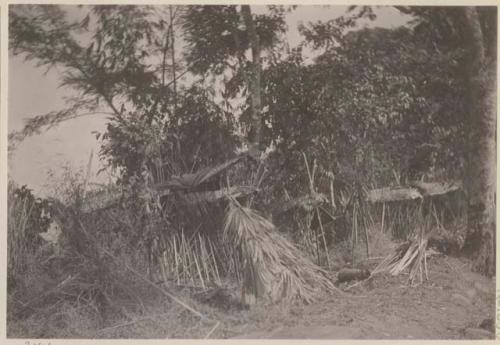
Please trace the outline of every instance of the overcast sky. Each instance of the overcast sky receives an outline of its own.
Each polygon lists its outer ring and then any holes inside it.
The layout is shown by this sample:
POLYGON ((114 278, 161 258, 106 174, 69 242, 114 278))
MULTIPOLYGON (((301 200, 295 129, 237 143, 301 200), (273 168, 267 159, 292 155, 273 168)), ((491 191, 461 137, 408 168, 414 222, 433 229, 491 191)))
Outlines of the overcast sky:
MULTIPOLYGON (((51 169, 57 173, 62 165, 68 164, 75 170, 87 165, 91 149, 98 153, 98 146, 95 137, 91 132, 95 130, 104 131, 105 120, 97 115, 66 121, 55 128, 38 135, 28 138, 20 144, 9 162, 9 176, 20 185, 26 184, 40 196, 45 196, 50 190, 47 185, 55 182, 48 180, 47 172, 51 169)), ((71 90, 59 88, 59 72, 56 68, 45 74, 45 70, 34 66, 33 62, 25 62, 20 58, 9 55, 9 88, 8 92, 9 126, 9 131, 22 129, 25 118, 55 110, 65 108, 64 97, 72 95, 71 90)), ((306 23, 319 20, 326 21, 345 13, 346 7, 342 6, 301 6, 287 16, 287 22, 289 29, 287 36, 291 47, 296 45, 302 40, 296 28, 300 22, 306 23)), ((374 22, 361 24, 362 26, 395 27, 405 24, 409 18, 401 15, 391 7, 377 8, 377 18, 374 22)), ((92 181, 101 182, 105 180, 105 176, 97 177, 96 173, 100 166, 98 160, 94 157, 92 181)), ((72 16, 79 16, 75 6, 72 11, 72 16)), ((261 12, 262 8, 255 8, 254 12, 261 12)))

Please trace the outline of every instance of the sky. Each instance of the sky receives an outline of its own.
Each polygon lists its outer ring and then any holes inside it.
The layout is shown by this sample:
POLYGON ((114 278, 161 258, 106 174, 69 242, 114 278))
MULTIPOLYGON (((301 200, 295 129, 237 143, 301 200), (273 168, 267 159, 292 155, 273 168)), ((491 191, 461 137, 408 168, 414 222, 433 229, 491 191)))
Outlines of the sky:
MULTIPOLYGON (((94 115, 65 122, 54 128, 26 139, 18 146, 9 160, 9 177, 19 185, 27 185, 37 196, 48 196, 57 182, 57 177, 62 171, 61 167, 68 166, 73 170, 83 169, 87 165, 92 149, 94 155, 90 182, 106 182, 108 176, 95 174, 101 167, 97 155, 99 148, 93 131, 104 131, 106 121, 102 115, 94 115), (55 177, 49 178, 48 171, 54 171, 55 177)), ((48 71, 9 53, 8 123, 9 131, 21 129, 26 118, 65 108, 65 98, 74 94, 71 89, 59 87, 61 70, 55 69, 48 71)), ((301 23, 330 20, 343 14, 348 7, 342 6, 300 6, 295 10, 287 15, 288 32, 287 37, 290 47, 296 46, 301 40, 297 27, 301 23)), ((376 21, 360 23, 360 27, 364 26, 389 28, 404 25, 410 18, 402 15, 390 6, 376 9, 377 17, 376 21)), ((77 18, 82 11, 75 6, 67 6, 71 17, 77 18)), ((263 6, 254 6, 253 10, 256 14, 265 10, 263 6)))

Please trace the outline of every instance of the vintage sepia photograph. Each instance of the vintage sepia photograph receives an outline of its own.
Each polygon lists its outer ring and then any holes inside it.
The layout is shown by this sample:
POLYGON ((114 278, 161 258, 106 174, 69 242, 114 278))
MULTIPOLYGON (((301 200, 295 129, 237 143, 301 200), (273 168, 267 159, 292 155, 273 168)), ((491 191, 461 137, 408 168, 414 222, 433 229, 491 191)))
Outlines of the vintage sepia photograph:
POLYGON ((8 84, 7 198, 6 337, 13 339, 57 339, 452 339, 496 339, 496 234, 497 6, 227 5, 100 5, 12 4, 1 8, 8 16, 8 84))

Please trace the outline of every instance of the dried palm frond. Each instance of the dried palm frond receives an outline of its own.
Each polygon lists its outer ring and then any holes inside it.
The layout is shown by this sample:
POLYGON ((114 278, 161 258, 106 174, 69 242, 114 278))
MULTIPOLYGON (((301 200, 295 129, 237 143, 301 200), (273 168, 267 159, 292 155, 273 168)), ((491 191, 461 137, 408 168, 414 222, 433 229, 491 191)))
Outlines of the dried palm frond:
POLYGON ((427 272, 427 256, 426 252, 428 240, 434 232, 425 234, 421 230, 416 236, 397 247, 378 265, 372 273, 372 276, 377 273, 388 272, 394 276, 398 275, 408 268, 409 268, 409 280, 410 284, 414 284, 417 273, 420 273, 420 283, 424 280, 423 275, 425 272, 425 278, 428 279, 427 272))
POLYGON ((426 197, 430 197, 434 196, 443 195, 457 191, 463 188, 461 181, 453 181, 431 182, 424 182, 416 181, 411 183, 410 182, 410 186, 418 189, 421 194, 426 197))
POLYGON ((155 189, 160 190, 166 188, 174 190, 188 190, 196 188, 196 187, 217 175, 226 170, 237 163, 241 160, 245 158, 245 155, 239 155, 239 156, 213 167, 207 167, 198 171, 195 173, 189 173, 183 174, 179 176, 172 176, 170 180, 163 184, 155 186, 155 189))
POLYGON ((419 189, 413 188, 396 187, 398 188, 385 187, 387 188, 381 188, 368 191, 366 198, 367 202, 378 203, 390 202, 399 201, 420 199, 423 197, 418 190, 419 189))
POLYGON ((244 274, 243 288, 245 292, 257 298, 261 297, 269 298, 273 301, 285 299, 299 298, 307 302, 314 300, 315 291, 319 289, 331 290, 335 288, 332 283, 326 276, 326 272, 306 258, 304 254, 278 233, 274 225, 255 211, 239 204, 236 200, 232 199, 225 219, 224 238, 234 245, 236 249, 240 251, 241 260, 240 265, 244 274))

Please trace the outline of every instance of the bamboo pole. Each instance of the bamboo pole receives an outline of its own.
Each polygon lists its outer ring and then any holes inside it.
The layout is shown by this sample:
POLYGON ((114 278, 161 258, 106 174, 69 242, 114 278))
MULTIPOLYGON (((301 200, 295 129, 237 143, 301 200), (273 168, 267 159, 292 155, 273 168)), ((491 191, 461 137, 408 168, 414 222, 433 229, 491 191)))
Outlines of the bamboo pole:
POLYGON ((381 228, 381 232, 384 233, 385 231, 384 227, 385 215, 385 201, 382 206, 382 213, 381 228))

